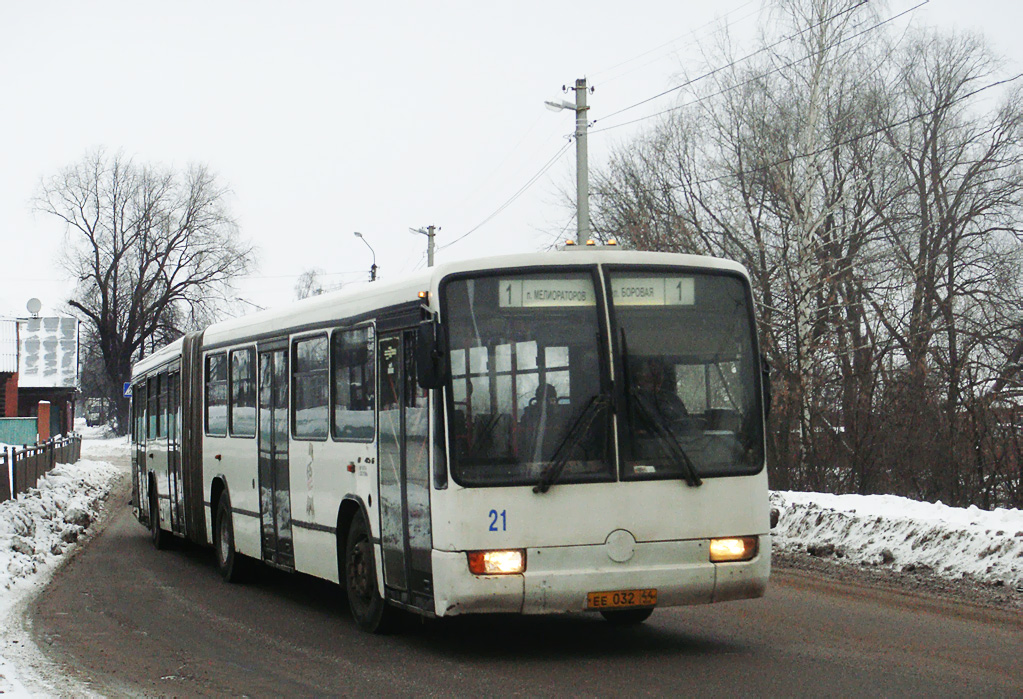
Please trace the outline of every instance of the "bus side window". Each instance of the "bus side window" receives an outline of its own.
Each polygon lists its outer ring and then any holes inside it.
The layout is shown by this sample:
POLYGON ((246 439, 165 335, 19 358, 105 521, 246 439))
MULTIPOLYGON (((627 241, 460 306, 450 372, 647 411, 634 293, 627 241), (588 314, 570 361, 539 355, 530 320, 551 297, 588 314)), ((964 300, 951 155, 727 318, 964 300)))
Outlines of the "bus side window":
POLYGON ((133 392, 132 403, 134 411, 134 441, 137 443, 145 443, 146 439, 146 405, 147 401, 146 380, 141 380, 134 385, 132 390, 133 392))
POLYGON ((168 377, 166 373, 161 373, 157 378, 157 399, 156 430, 158 438, 162 438, 167 436, 167 417, 168 395, 168 377))
POLYGON ((230 351, 229 430, 232 437, 254 437, 256 433, 256 403, 255 348, 250 348, 230 351))
POLYGON ((325 440, 328 432, 328 342, 326 335, 296 340, 293 346, 293 362, 292 422, 295 439, 325 440))
POLYGON ((167 401, 166 424, 165 431, 167 436, 172 443, 176 444, 179 436, 180 388, 180 373, 177 371, 168 375, 166 388, 167 394, 167 401))
POLYGON ((206 434, 212 436, 227 436, 227 397, 228 383, 226 354, 221 352, 216 354, 207 355, 205 369, 205 416, 206 434))
POLYGON ((148 439, 155 439, 158 435, 158 382, 157 377, 150 377, 147 381, 148 389, 147 412, 147 435, 148 439))
POLYGON ((334 331, 331 345, 331 377, 333 389, 332 426, 334 440, 373 442, 375 435, 375 343, 374 330, 371 325, 358 328, 334 331))

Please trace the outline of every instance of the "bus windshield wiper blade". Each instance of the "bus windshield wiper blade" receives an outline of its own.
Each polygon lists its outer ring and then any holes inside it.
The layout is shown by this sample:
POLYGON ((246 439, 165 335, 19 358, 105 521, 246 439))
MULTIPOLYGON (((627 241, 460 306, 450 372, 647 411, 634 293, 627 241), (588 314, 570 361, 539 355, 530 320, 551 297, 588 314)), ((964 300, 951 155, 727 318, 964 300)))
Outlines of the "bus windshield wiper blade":
POLYGON ((656 436, 672 457, 676 458, 681 464, 684 479, 689 486, 694 487, 702 485, 702 480, 697 473, 694 464, 673 433, 665 424, 659 413, 650 409, 646 404, 646 398, 633 388, 631 395, 633 399, 631 402, 637 407, 642 419, 651 426, 656 436))
POLYGON ((556 448, 550 464, 542 470, 538 481, 533 489, 533 493, 546 493, 560 476, 567 464, 571 453, 592 425, 597 416, 609 405, 609 397, 602 393, 591 397, 587 402, 556 448))

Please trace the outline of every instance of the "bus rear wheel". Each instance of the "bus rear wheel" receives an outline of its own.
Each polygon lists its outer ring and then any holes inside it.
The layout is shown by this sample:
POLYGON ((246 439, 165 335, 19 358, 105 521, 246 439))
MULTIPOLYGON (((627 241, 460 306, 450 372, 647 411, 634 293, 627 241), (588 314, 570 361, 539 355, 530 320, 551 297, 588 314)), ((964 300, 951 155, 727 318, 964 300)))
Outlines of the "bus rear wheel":
POLYGON ((642 608, 640 609, 608 610, 600 612, 604 619, 610 623, 617 626, 627 626, 640 624, 647 620, 653 612, 653 608, 642 608))
POLYGON ((159 503, 155 487, 151 486, 149 498, 149 520, 151 539, 156 550, 163 550, 168 547, 170 535, 160 528, 160 520, 159 503))
POLYGON ((222 577, 226 582, 233 583, 243 582, 248 572, 248 560, 236 552, 233 531, 233 522, 229 497, 225 491, 219 500, 216 517, 215 542, 217 565, 222 577))
POLYGON ((360 514, 355 516, 348 533, 345 547, 344 570, 345 587, 352 615, 359 628, 370 633, 384 634, 393 630, 397 611, 388 605, 379 595, 376 575, 374 551, 367 524, 363 516, 360 514))

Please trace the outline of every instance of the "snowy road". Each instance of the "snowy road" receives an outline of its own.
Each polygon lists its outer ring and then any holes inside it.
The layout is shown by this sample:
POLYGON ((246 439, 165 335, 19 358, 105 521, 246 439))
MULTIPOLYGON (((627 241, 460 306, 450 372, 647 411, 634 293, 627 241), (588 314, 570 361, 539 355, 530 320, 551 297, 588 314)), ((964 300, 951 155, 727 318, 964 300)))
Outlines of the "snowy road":
POLYGON ((453 694, 479 696, 497 694, 614 696, 677 693, 695 684, 711 695, 734 694, 738 689, 766 695, 819 694, 859 695, 869 691, 900 695, 1002 695, 1023 692, 1023 627, 1015 613, 987 610, 780 571, 766 599, 693 608, 659 610, 643 627, 622 632, 593 617, 466 619, 416 626, 394 637, 371 637, 357 631, 332 586, 269 571, 253 584, 232 587, 219 579, 207 552, 190 549, 157 553, 143 528, 122 511, 75 564, 60 573, 33 608, 35 633, 64 674, 104 695, 218 695, 453 694))
MULTIPOLYGON (((0 537, 10 589, 0 591, 0 603, 7 612, 0 662, 0 691, 60 695, 294 695, 358 693, 622 695, 676 693, 694 687, 716 694, 1019 695, 1023 690, 1023 624, 1018 608, 999 610, 777 568, 766 599, 696 608, 658 610, 644 627, 621 632, 594 618, 477 618, 413 626, 395 637, 377 638, 357 632, 347 612, 340 611, 335 587, 305 578, 267 571, 249 586, 229 586, 219 580, 208 551, 187 547, 157 553, 127 507, 126 448, 105 442, 116 468, 90 467, 97 482, 116 484, 102 531, 39 593, 48 572, 73 544, 61 543, 71 527, 64 516, 48 516, 55 524, 35 527, 36 540, 5 538, 6 520, 0 518, 0 537), (31 564, 40 569, 21 580, 11 575, 31 564), (26 608, 31 633, 17 630, 26 608)), ((816 561, 849 560, 860 570, 883 576, 885 570, 923 566, 961 578, 964 573, 1011 592, 1018 579, 1018 545, 1023 524, 1018 512, 945 511, 939 506, 908 507, 906 501, 842 499, 818 495, 776 494, 774 501, 784 511, 779 531, 781 548, 801 553, 813 547, 816 561), (942 554, 927 550, 942 542, 956 542, 942 554)), ((65 483, 47 507, 73 502, 74 487, 65 483)), ((103 442, 86 446, 91 459, 103 442)))

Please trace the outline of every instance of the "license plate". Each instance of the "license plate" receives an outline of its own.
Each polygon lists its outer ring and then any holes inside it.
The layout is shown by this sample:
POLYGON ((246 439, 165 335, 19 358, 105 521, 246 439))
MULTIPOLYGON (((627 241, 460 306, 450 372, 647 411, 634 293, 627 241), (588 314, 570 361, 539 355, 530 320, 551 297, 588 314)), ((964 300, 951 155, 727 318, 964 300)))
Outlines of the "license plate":
POLYGON ((630 590, 604 591, 600 592, 589 592, 587 596, 587 608, 595 610, 640 607, 654 607, 657 603, 657 589, 634 589, 630 590))

